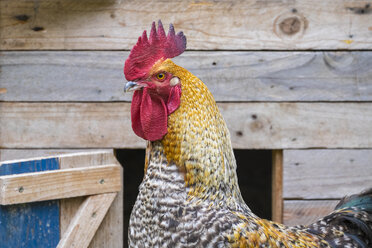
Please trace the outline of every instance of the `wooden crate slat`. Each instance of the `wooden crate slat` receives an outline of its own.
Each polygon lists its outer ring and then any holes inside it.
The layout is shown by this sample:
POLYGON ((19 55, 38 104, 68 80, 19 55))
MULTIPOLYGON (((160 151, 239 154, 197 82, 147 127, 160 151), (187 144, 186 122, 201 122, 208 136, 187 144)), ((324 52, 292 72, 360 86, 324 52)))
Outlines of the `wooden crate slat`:
MULTIPOLYGON (((372 133, 372 103, 220 103, 219 106, 230 130, 234 148, 275 149, 323 147, 328 148, 367 148, 372 146, 372 137, 365 134, 372 133)), ((130 103, 16 103, 0 102, 0 146, 4 148, 109 148, 145 148, 145 141, 136 136, 131 128, 130 113, 130 103)))
MULTIPOLYGON (((41 247, 56 247, 60 238, 59 231, 60 227, 59 212, 59 201, 47 201, 28 204, 21 204, 4 206, 0 205, 0 234, 1 246, 12 247, 32 248, 41 247)), ((0 176, 18 174, 32 172, 54 170, 58 170, 59 166, 58 159, 54 158, 50 158, 48 159, 42 159, 34 161, 14 162, 0 164, 0 176)))
MULTIPOLYGON (((94 152, 105 153, 109 153, 111 157, 112 155, 112 149, 0 149, 0 161, 14 160, 35 158, 36 157, 46 157, 55 156, 74 153, 74 154, 79 153, 90 153, 94 152)), ((109 162, 107 163, 99 163, 102 164, 109 164, 114 162, 109 162)), ((87 164, 87 162, 83 161, 81 161, 85 164, 87 164)))
POLYGON ((332 212, 339 200, 284 200, 284 213, 283 218, 284 224, 291 226, 298 225, 307 225, 313 223, 332 212))
MULTIPOLYGON (((26 159, 22 162, 27 162, 32 161, 30 153, 33 151, 35 156, 54 156, 61 152, 62 154, 57 156, 61 169, 72 168, 83 168, 89 166, 98 166, 104 164, 108 164, 112 163, 120 165, 113 155, 113 151, 110 149, 95 151, 90 151, 90 149, 70 149, 66 150, 62 149, 49 149, 45 150, 41 149, 34 149, 30 150, 26 149, 0 149, 0 153, 3 159, 26 159)), ((104 218, 98 230, 88 248, 98 248, 102 247, 123 248, 123 228, 117 228, 123 226, 123 192, 122 190, 116 194, 117 196, 112 204, 112 206, 104 218)), ((84 201, 86 197, 73 197, 75 198, 61 199, 59 202, 61 216, 60 221, 60 226, 56 232, 64 234, 76 212, 84 201)), ((121 178, 122 176, 123 170, 121 170, 121 178)), ((59 219, 59 215, 55 215, 59 219)), ((18 205, 23 207, 23 204, 18 205)))
MULTIPOLYGON (((284 184, 283 188, 284 192, 284 198, 311 199, 324 199, 341 198, 346 195, 355 194, 372 187, 372 150, 368 149, 354 150, 284 150, 284 184)), ((340 132, 340 135, 345 134, 340 132)))
MULTIPOLYGON (((90 243, 89 248, 99 248, 103 247, 122 248, 123 246, 123 221, 123 206, 124 202, 123 195, 123 187, 120 192, 118 192, 108 212, 104 218, 95 235, 90 243)), ((112 149, 110 152, 97 152, 93 154, 89 152, 77 154, 65 155, 59 157, 60 165, 61 169, 74 168, 83 168, 89 166, 94 166, 104 164, 113 163, 120 165, 113 155, 112 149)), ((85 201, 86 197, 74 197, 76 198, 62 199, 60 202, 61 216, 60 225, 61 235, 64 236, 71 222, 81 205, 85 201)), ((123 170, 121 170, 121 175, 123 179, 123 170)))
POLYGON ((143 29, 149 29, 152 21, 156 21, 161 17, 165 26, 171 22, 175 24, 177 30, 182 30, 188 35, 188 49, 203 49, 207 50, 230 49, 247 49, 251 50, 272 49, 284 50, 303 49, 371 49, 372 44, 369 9, 368 1, 348 1, 340 3, 332 0, 307 0, 278 2, 256 1, 216 1, 196 2, 191 0, 185 1, 155 1, 151 0, 143 1, 107 1, 103 2, 98 0, 53 2, 45 0, 39 2, 3 0, 0 7, 1 38, 0 43, 0 50, 73 49, 130 49, 136 42, 143 29))
POLYGON ((113 164, 115 165, 106 165, 91 167, 66 169, 53 171, 26 173, 18 175, 10 175, 0 177, 0 204, 3 205, 25 203, 38 201, 51 200, 96 194, 116 192, 121 190, 120 166, 113 164))
MULTIPOLYGON (((372 101, 372 51, 359 52, 223 52, 188 52, 174 59, 177 64, 189 70, 195 75, 202 79, 211 91, 217 101, 368 101, 372 101)), ((0 95, 0 100, 7 101, 118 101, 131 101, 132 94, 123 94, 124 81, 123 68, 124 61, 128 56, 128 52, 111 51, 113 52, 92 51, 28 52, 18 52, 0 52, 0 65, 2 69, 0 76, 0 86, 6 88, 7 92, 0 95)))
POLYGON ((112 203, 117 195, 117 193, 106 193, 87 197, 87 199, 85 200, 77 211, 68 228, 62 237, 57 247, 58 248, 80 247, 83 248, 88 247, 96 232, 110 207, 112 203))

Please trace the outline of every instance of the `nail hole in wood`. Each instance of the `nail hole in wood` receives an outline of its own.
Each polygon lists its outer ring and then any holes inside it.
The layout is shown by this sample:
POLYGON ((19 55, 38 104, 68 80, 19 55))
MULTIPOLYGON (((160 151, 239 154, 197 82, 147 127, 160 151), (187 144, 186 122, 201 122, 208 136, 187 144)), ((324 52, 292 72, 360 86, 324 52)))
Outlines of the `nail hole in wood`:
POLYGON ((22 15, 16 15, 14 18, 20 21, 25 22, 29 20, 30 18, 30 16, 24 14, 22 15))
POLYGON ((44 29, 45 28, 38 26, 36 26, 31 29, 36 32, 43 31, 44 29))

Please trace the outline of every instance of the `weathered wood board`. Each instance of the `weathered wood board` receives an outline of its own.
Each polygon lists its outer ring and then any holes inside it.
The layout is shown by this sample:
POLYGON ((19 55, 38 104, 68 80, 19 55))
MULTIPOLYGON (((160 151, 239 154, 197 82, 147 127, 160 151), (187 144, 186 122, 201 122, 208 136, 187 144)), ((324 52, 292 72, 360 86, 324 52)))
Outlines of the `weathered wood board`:
MULTIPOLYGON (((104 218, 100 226, 98 231, 88 247, 92 248, 104 247, 123 248, 123 211, 123 190, 117 193, 117 195, 107 214, 104 218)), ((114 164, 119 165, 112 153, 112 151, 85 152, 86 152, 62 155, 56 158, 52 158, 56 163, 62 169, 80 168, 83 170, 91 169, 86 166, 98 166, 104 164, 114 164)), ((57 230, 53 231, 53 233, 58 234, 58 237, 54 241, 45 239, 46 234, 39 232, 40 236, 48 242, 54 242, 53 245, 45 245, 45 247, 54 247, 56 246, 59 240, 59 235, 63 236, 73 217, 86 197, 77 197, 73 198, 63 199, 59 201, 57 212, 53 213, 53 217, 57 218, 58 222, 57 230), (59 213, 61 213, 61 219, 59 214, 59 213)), ((21 149, 16 151, 19 154, 20 158, 29 156, 29 150, 23 150, 21 149)), ((44 151, 40 150, 35 150, 37 154, 46 154, 51 152, 51 150, 44 151)), ((26 166, 17 166, 24 172, 27 172, 26 166)), ((102 211, 96 203, 93 209, 97 209, 97 211, 102 211)), ((99 224, 98 219, 93 218, 94 225, 99 224)), ((46 214, 50 204, 48 204, 43 210, 46 214)), ((29 159, 19 162, 23 165, 23 163, 29 163, 29 159)), ((42 224, 47 224, 51 221, 43 221, 42 224)), ((27 205, 33 206, 33 204, 40 204, 38 203, 32 203, 27 205)), ((1 174, 1 169, 6 168, 0 166, 0 176, 1 174)), ((27 236, 20 232, 16 234, 27 236)), ((34 247, 44 247, 43 245, 38 245, 34 247)), ((23 204, 17 205, 24 208, 23 204)), ((22 223, 18 223, 18 226, 22 226, 22 223)), ((89 241, 85 237, 84 242, 89 241)), ((24 247, 17 245, 13 247, 24 247)), ((40 168, 38 164, 35 168, 40 168)), ((49 215, 45 217, 51 219, 49 215)), ((2 231, 0 234, 7 233, 2 231)), ((49 161, 51 158, 45 158, 49 161)), ((100 219, 104 216, 100 215, 100 219)), ((34 246, 26 246, 30 248, 34 246)), ((122 176, 122 169, 120 175, 122 176)), ((45 160, 44 157, 41 161, 45 160)), ((18 241, 23 239, 17 239, 18 241)))
POLYGON ((196 1, 192 0, 182 1, 156 1, 152 0, 142 1, 136 0, 124 1, 114 0, 104 1, 94 0, 80 1, 68 0, 60 2, 43 0, 33 1, 24 1, 2 0, 0 8, 0 50, 77 49, 130 49, 135 43, 142 30, 149 29, 152 21, 162 19, 164 24, 174 23, 176 30, 183 30, 188 38, 188 48, 209 50, 224 49, 250 50, 273 49, 371 49, 372 45, 371 10, 371 1, 353 1, 349 0, 340 2, 331 0, 272 1, 196 1))
MULTIPOLYGON (((367 133, 372 133, 372 103, 220 103, 219 106, 230 130, 234 148, 273 149, 325 147, 329 148, 367 148, 372 146, 372 137, 367 133)), ((137 137, 132 131, 130 117, 130 103, 18 103, 0 102, 0 147, 7 148, 130 148, 145 147, 145 141, 137 137)))
MULTIPOLYGON (((123 188, 117 195, 112 204, 108 212, 104 218, 99 228, 89 246, 89 248, 100 248, 102 247, 123 248, 123 207, 124 202, 123 195, 123 188)), ((60 157, 60 166, 62 169, 73 168, 83 168, 89 166, 94 166, 104 164, 118 163, 111 151, 110 152, 82 153, 79 155, 75 154, 71 155, 64 155, 60 157)), ((77 197, 75 198, 65 199, 61 200, 60 209, 61 207, 61 236, 65 236, 64 235, 80 207, 86 198, 84 197, 77 197)))
POLYGON ((38 157, 47 157, 60 155, 64 154, 79 153, 90 153, 94 152, 103 153, 113 153, 112 149, 0 149, 0 161, 15 160, 24 159, 28 159, 38 157))
POLYGON ((351 194, 355 194, 372 187, 372 150, 362 150, 284 150, 284 177, 283 194, 284 198, 301 199, 338 199, 351 194))
MULTIPOLYGON (((0 205, 0 247, 18 247, 23 248, 54 247, 57 245, 60 238, 59 231, 60 224, 59 215, 60 209, 59 202, 55 200, 53 201, 46 201, 27 204, 21 204, 4 206, 0 205)), ((54 171, 59 169, 58 159, 53 158, 19 162, 5 162, 0 164, 0 176, 12 175, 17 174, 22 174, 30 172, 47 171, 54 171)), ((18 191, 22 192, 23 188, 19 188, 18 191)))
MULTIPOLYGON (((372 101, 372 52, 188 52, 174 59, 176 63, 190 71, 204 81, 211 91, 217 101, 364 101, 372 101)), ((0 100, 11 101, 131 101, 132 94, 123 94, 123 88, 126 81, 123 74, 123 64, 129 53, 117 51, 109 52, 98 51, 22 52, 0 52, 0 87, 6 89, 6 93, 0 94, 0 100)))
POLYGON ((3 176, 0 180, 0 205, 6 205, 51 200, 98 194, 115 192, 120 191, 121 187, 120 165, 113 164, 91 167, 66 169, 62 170, 25 173, 18 175, 13 175, 3 176))
POLYGON ((105 216, 112 203, 117 195, 116 191, 115 193, 108 193, 95 195, 87 197, 81 205, 66 231, 58 244, 57 248, 84 247, 88 247, 97 230, 105 216))
POLYGON ((285 200, 284 204, 283 223, 290 226, 299 225, 305 225, 313 223, 316 221, 332 212, 339 200, 285 200))

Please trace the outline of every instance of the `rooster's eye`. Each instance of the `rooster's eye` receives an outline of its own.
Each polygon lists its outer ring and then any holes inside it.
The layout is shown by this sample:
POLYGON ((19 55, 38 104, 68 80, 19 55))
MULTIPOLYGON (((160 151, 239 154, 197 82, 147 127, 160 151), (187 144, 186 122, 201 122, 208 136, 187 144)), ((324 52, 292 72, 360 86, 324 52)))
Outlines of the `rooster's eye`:
POLYGON ((157 79, 159 80, 163 80, 165 77, 165 73, 160 73, 156 75, 157 79))

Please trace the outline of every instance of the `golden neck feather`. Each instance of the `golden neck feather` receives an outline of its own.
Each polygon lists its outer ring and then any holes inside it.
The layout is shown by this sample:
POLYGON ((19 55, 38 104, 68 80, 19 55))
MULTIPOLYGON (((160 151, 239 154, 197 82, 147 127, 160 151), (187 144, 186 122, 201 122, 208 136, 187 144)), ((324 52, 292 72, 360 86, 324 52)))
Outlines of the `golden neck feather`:
POLYGON ((215 200, 220 201, 224 198, 241 198, 239 189, 237 183, 235 158, 232 149, 229 132, 222 116, 211 93, 202 81, 185 69, 174 64, 171 60, 167 59, 157 69, 169 72, 180 79, 182 92, 180 106, 175 112, 168 116, 168 133, 161 141, 163 147, 163 151, 167 159, 168 163, 175 163, 185 175, 185 184, 190 188, 189 197, 208 198, 215 200))

